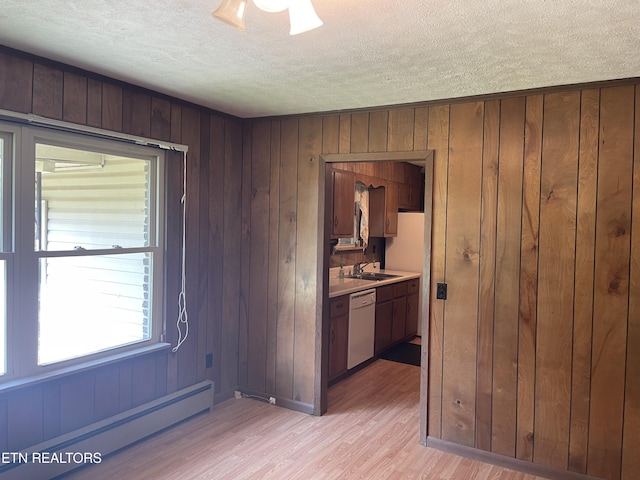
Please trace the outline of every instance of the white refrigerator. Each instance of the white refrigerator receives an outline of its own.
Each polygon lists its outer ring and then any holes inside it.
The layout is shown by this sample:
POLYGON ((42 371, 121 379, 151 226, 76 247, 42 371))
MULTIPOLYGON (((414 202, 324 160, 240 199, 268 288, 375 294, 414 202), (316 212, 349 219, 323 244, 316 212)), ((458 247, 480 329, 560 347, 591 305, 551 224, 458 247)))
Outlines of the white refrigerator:
POLYGON ((419 304, 418 333, 421 336, 422 328, 422 282, 424 251, 424 212, 400 212, 398 215, 398 231, 396 237, 391 237, 386 239, 385 262, 385 269, 421 273, 419 304))

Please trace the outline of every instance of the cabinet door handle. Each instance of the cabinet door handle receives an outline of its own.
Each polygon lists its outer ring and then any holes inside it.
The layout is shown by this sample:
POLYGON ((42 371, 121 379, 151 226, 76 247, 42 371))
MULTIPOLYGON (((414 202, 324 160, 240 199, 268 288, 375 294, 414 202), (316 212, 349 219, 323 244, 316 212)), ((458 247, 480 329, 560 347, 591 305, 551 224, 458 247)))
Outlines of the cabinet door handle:
POLYGON ((338 218, 337 215, 334 219, 334 226, 336 226, 337 228, 338 224, 338 218))

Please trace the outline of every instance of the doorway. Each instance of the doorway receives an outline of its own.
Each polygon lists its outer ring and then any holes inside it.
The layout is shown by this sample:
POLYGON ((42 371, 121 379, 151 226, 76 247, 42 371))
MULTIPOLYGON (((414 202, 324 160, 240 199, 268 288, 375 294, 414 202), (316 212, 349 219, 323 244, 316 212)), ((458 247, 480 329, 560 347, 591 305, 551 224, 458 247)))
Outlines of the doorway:
MULTIPOLYGON (((422 351, 420 381, 420 443, 426 444, 428 418, 426 405, 428 397, 428 368, 430 285, 431 257, 431 237, 433 194, 433 151, 424 151, 347 154, 331 154, 321 155, 319 164, 320 174, 324 175, 325 183, 331 181, 327 164, 342 162, 424 162, 424 252, 422 270, 422 301, 420 307, 423 320, 421 330, 417 333, 421 337, 422 351)), ((318 226, 322 232, 323 244, 322 266, 323 282, 321 357, 321 403, 321 412, 326 413, 328 406, 328 363, 329 341, 329 279, 327 274, 330 264, 330 235, 332 224, 331 212, 325 212, 323 225, 318 226)), ((327 206, 326 188, 322 198, 327 206)))

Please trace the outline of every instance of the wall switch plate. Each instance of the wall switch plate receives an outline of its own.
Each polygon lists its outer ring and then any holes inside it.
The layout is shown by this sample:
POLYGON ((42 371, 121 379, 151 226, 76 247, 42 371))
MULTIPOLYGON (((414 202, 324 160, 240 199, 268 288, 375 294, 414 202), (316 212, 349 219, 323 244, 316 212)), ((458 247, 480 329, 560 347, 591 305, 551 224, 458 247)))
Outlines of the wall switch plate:
POLYGON ((212 358, 212 354, 210 353, 206 355, 206 368, 211 368, 212 366, 213 361, 212 358))
POLYGON ((437 283, 436 294, 436 298, 440 300, 446 300, 447 298, 447 284, 445 283, 437 283))

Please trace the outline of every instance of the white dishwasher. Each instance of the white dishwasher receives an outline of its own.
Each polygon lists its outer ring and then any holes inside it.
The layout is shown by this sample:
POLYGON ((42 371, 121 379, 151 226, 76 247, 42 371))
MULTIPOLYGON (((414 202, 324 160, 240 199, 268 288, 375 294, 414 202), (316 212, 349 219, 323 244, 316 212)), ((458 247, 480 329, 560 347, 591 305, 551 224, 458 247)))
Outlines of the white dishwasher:
POLYGON ((348 336, 348 345, 347 368, 350 369, 371 358, 374 354, 375 314, 376 292, 375 288, 369 290, 361 291, 350 295, 350 306, 348 336))

